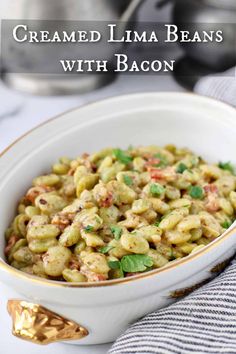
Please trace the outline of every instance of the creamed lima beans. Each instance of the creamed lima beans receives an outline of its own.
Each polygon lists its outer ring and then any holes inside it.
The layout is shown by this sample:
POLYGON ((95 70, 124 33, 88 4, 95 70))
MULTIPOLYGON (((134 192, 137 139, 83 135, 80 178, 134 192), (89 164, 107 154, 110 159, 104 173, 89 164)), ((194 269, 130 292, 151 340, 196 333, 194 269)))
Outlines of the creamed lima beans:
POLYGON ((8 263, 21 271, 45 278, 69 282, 94 282, 130 276, 164 266, 195 252, 219 237, 235 221, 236 203, 236 179, 231 163, 209 164, 187 149, 181 149, 171 145, 162 148, 157 146, 141 147, 131 147, 126 150, 108 148, 93 154, 84 154, 76 159, 62 158, 52 166, 51 173, 34 178, 31 186, 19 202, 17 214, 6 232, 6 243, 5 252, 8 263))

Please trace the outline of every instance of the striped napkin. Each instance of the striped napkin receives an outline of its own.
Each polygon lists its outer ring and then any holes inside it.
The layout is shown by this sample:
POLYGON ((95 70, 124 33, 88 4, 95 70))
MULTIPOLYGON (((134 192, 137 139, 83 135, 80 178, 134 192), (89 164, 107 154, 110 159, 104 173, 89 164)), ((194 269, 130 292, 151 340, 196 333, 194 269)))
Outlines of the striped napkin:
MULTIPOLYGON (((148 315, 130 327, 113 345, 109 352, 109 354, 175 354, 204 354, 208 353, 215 354, 221 353, 236 354, 236 261, 233 261, 231 265, 220 275, 209 283, 177 302, 164 309, 155 312, 148 315)), ((225 76, 219 77, 208 77, 199 81, 195 88, 195 92, 204 95, 214 97, 236 106, 236 86, 235 69, 227 72, 225 76)))
POLYGON ((133 353, 148 354, 156 353, 161 354, 204 354, 208 353, 215 354, 221 353, 236 354, 236 261, 234 261, 222 274, 206 285, 187 296, 182 300, 166 308, 148 315, 129 328, 114 344, 108 354, 129 354, 133 353))

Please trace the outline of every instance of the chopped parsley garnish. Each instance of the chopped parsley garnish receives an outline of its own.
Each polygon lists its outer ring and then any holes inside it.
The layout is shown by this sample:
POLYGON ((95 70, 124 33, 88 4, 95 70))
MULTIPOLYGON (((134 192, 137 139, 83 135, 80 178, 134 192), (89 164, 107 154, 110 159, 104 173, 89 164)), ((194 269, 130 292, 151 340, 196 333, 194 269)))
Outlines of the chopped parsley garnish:
POLYGON ((128 256, 123 256, 121 260, 121 265, 124 272, 142 272, 148 270, 146 269, 153 266, 153 261, 151 257, 144 255, 126 255, 128 256))
POLYGON ((181 174, 186 170, 189 168, 183 163, 181 163, 177 166, 176 171, 176 172, 181 174))
POLYGON ((189 194, 192 198, 197 199, 202 199, 204 195, 203 189, 199 186, 191 186, 189 189, 189 194))
POLYGON ((108 261, 108 267, 109 265, 110 269, 115 270, 119 270, 120 276, 121 278, 124 277, 124 273, 122 268, 121 263, 120 261, 108 261))
POLYGON ((100 253, 106 254, 107 253, 115 247, 112 246, 104 246, 106 247, 101 247, 99 250, 100 253))
POLYGON ((151 194, 156 197, 158 197, 165 192, 165 189, 161 184, 157 183, 153 183, 155 184, 151 184, 150 189, 151 194))
POLYGON ((93 231, 93 226, 89 225, 87 225, 84 230, 86 230, 84 231, 88 233, 93 231))
POLYGON ((121 260, 122 261, 109 261, 108 264, 111 269, 116 269, 116 270, 120 269, 122 273, 125 272, 127 273, 142 272, 149 270, 153 265, 153 260, 150 256, 144 255, 140 255, 136 254, 138 255, 131 255, 123 256, 121 260))
POLYGON ((235 173, 233 165, 229 162, 224 162, 226 163, 222 162, 221 163, 220 161, 218 165, 221 169, 226 170, 232 173, 233 174, 235 173))
POLYGON ((171 249, 170 259, 168 260, 172 261, 176 259, 175 255, 174 254, 173 249, 171 249))
POLYGON ((127 154, 126 153, 126 152, 120 149, 114 149, 113 152, 114 155, 118 161, 126 165, 130 163, 131 161, 132 163, 132 157, 127 154))
POLYGON ((224 229, 227 229, 233 224, 229 221, 225 220, 221 225, 224 229))
POLYGON ((110 268, 114 270, 119 269, 120 269, 120 261, 109 261, 108 264, 110 268))
POLYGON ((133 183, 133 181, 131 177, 127 175, 124 175, 123 180, 124 178, 124 181, 127 186, 131 186, 133 183))
POLYGON ((118 226, 111 226, 111 231, 114 236, 115 240, 119 240, 122 234, 122 228, 118 226))
POLYGON ((160 223, 160 221, 156 221, 154 224, 154 226, 159 227, 160 223))

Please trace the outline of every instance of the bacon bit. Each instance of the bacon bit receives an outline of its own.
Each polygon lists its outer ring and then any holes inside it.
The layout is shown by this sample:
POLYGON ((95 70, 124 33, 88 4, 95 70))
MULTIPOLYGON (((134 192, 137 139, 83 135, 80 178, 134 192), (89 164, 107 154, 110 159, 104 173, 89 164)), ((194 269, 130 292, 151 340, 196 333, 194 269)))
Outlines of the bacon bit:
POLYGON ((164 175, 163 170, 155 168, 148 168, 148 172, 150 172, 151 178, 157 180, 159 180, 164 179, 164 175))
POLYGON ((151 178, 155 180, 161 180, 171 182, 176 180, 177 176, 177 174, 173 167, 169 166, 163 169, 154 168, 150 167, 148 168, 148 172, 150 172, 151 178))
POLYGON ((30 201, 25 197, 27 196, 24 196, 20 199, 19 204, 23 204, 25 206, 29 206, 31 204, 30 201))
POLYGON ((152 158, 149 158, 147 162, 146 161, 145 165, 147 168, 149 167, 152 167, 156 165, 160 164, 161 160, 158 158, 150 157, 152 158))
POLYGON ((88 159, 90 155, 88 153, 84 153, 82 156, 83 161, 83 165, 90 171, 94 170, 93 169, 92 165, 93 165, 89 159, 88 159))
POLYGON ((80 268, 80 263, 77 257, 73 257, 70 262, 69 264, 69 268, 72 270, 79 270, 80 268))
POLYGON ((12 248, 20 238, 18 238, 20 237, 16 235, 12 235, 9 239, 4 251, 6 256, 8 256, 12 248))
POLYGON ((111 206, 113 202, 113 196, 111 192, 109 192, 107 197, 104 201, 103 199, 100 203, 101 205, 101 207, 107 208, 111 206))
POLYGON ((215 212, 219 210, 220 208, 219 201, 216 193, 210 193, 207 198, 207 202, 206 202, 205 206, 207 210, 207 211, 211 212, 215 212))
POLYGON ((70 176, 73 176, 75 172, 75 168, 71 168, 68 172, 67 174, 70 176))
POLYGON ((148 160, 154 156, 150 153, 143 153, 142 156, 144 159, 148 160))
POLYGON ((50 192, 56 189, 52 188, 54 187, 50 187, 41 185, 41 186, 34 187, 30 188, 26 194, 25 198, 31 202, 32 204, 34 203, 36 198, 41 194, 50 192))
POLYGON ((209 185, 204 186, 204 191, 207 193, 216 193, 217 195, 218 191, 218 187, 216 185, 212 184, 207 184, 209 185))
POLYGON ((205 206, 208 212, 215 212, 219 210, 220 208, 218 197, 218 189, 216 185, 212 184, 207 184, 209 185, 204 186, 204 190, 207 195, 207 200, 205 204, 205 206))
POLYGON ((97 282, 107 280, 107 276, 104 274, 98 274, 91 271, 87 266, 83 265, 82 267, 81 265, 80 272, 87 277, 89 282, 97 282))
POLYGON ((68 225, 70 225, 70 219, 69 215, 71 214, 66 215, 61 213, 59 213, 55 215, 52 220, 51 223, 59 227, 61 231, 65 231, 64 230, 68 225))
POLYGON ((102 274, 96 274, 96 276, 97 280, 95 281, 103 281, 107 279, 106 275, 102 274))

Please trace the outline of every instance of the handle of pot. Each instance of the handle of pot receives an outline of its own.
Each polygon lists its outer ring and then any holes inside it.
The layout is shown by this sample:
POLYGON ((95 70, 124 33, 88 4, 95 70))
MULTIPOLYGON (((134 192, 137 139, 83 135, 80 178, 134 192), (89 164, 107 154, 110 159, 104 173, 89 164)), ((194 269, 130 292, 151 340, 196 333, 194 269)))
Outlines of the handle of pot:
POLYGON ((124 22, 126 26, 128 23, 137 9, 138 9, 144 0, 132 0, 128 7, 127 7, 125 11, 120 18, 120 22, 124 22))
POLYGON ((135 12, 136 12, 144 0, 132 0, 131 2, 124 12, 121 16, 118 22, 117 30, 119 34, 119 36, 122 36, 127 26, 135 12))
POLYGON ((60 341, 79 340, 89 335, 89 331, 85 328, 71 320, 64 317, 38 304, 28 302, 24 300, 12 299, 8 300, 7 309, 12 319, 13 324, 12 333, 15 336, 21 339, 32 342, 36 344, 44 345, 60 341))

